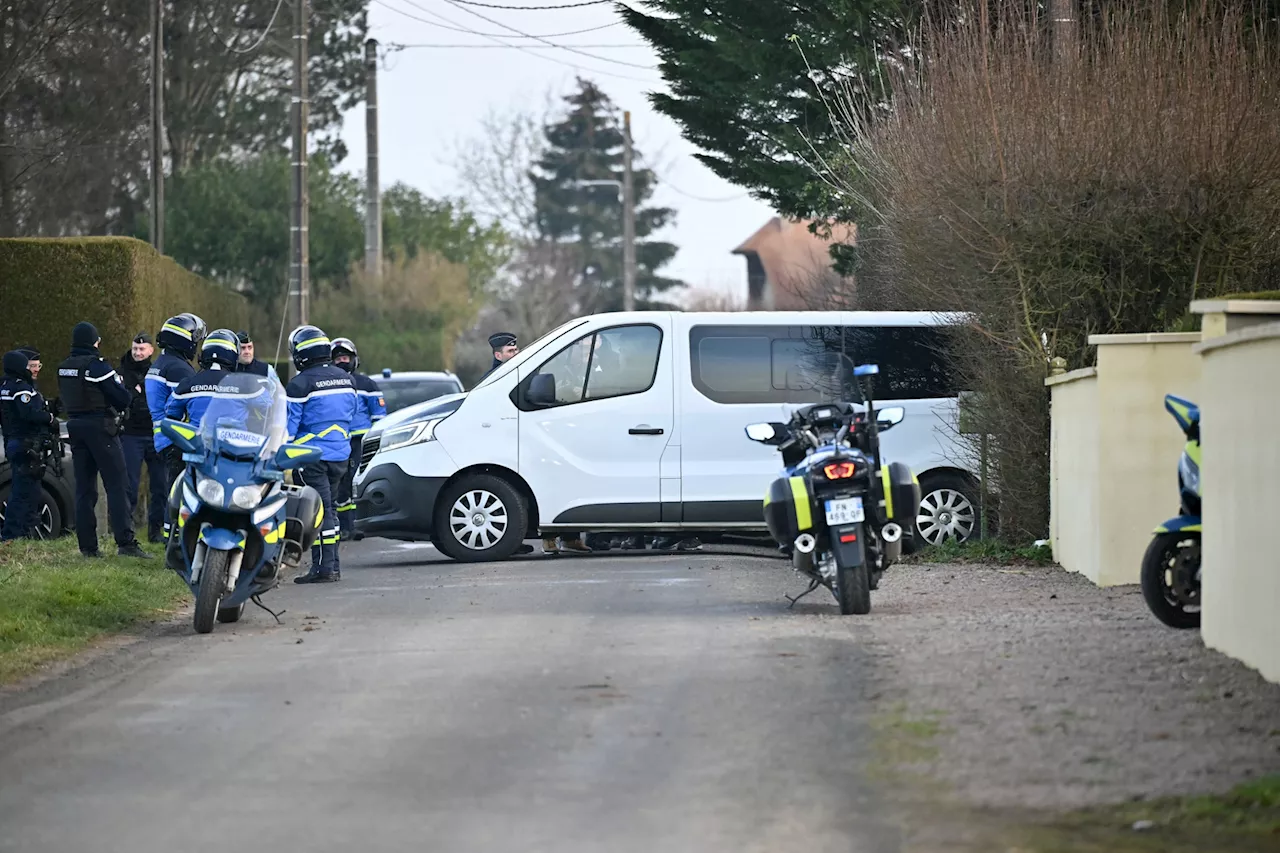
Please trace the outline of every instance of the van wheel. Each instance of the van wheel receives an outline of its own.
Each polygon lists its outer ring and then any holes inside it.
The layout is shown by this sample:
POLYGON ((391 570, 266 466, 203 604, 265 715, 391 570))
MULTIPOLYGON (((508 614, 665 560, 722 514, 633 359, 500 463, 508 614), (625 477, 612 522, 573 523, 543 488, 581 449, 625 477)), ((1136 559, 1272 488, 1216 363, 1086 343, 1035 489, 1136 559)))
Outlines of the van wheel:
POLYGON ((513 555, 522 542, 527 525, 527 509, 518 491, 504 479, 487 473, 467 476, 446 487, 438 497, 434 521, 435 537, 439 550, 452 559, 465 562, 476 562, 502 560, 513 555))
MULTIPOLYGON (((35 515, 35 523, 28 533, 33 538, 47 540, 60 537, 63 532, 63 519, 61 509, 47 487, 42 482, 38 500, 38 504, 35 515)), ((0 525, 3 524, 12 485, 7 485, 0 489, 0 525)))
POLYGON ((968 479, 962 476, 950 473, 921 478, 921 503, 918 516, 915 521, 910 551, 914 552, 930 545, 940 545, 950 540, 962 544, 977 536, 979 504, 977 489, 968 479))

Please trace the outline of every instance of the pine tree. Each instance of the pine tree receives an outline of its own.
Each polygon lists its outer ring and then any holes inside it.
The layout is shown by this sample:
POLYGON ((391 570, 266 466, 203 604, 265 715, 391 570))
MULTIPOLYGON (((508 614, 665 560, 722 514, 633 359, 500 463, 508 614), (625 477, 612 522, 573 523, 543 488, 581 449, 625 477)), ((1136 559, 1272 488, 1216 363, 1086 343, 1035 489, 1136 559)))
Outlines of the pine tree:
POLYGON ((670 92, 650 95, 654 107, 680 124, 684 137, 704 151, 696 156, 723 179, 751 190, 786 216, 825 218, 839 213, 840 203, 818 172, 839 162, 844 146, 834 125, 850 93, 867 93, 858 99, 863 108, 874 109, 879 98, 876 73, 882 58, 907 42, 910 24, 921 8, 920 0, 667 0, 649 0, 644 5, 657 14, 623 6, 623 19, 656 49, 670 92))
MULTIPOLYGON (((534 186, 538 234, 545 240, 577 246, 581 263, 577 301, 582 312, 617 311, 623 308, 623 212, 616 186, 582 186, 582 181, 622 181, 624 140, 620 111, 593 82, 578 78, 578 89, 565 98, 562 116, 543 128, 548 147, 530 174, 534 186)), ((658 274, 660 269, 674 258, 678 248, 671 243, 645 239, 674 220, 674 209, 644 205, 653 193, 658 179, 652 170, 634 166, 641 158, 633 152, 633 183, 636 212, 636 307, 641 310, 669 307, 660 296, 684 283, 658 274)))

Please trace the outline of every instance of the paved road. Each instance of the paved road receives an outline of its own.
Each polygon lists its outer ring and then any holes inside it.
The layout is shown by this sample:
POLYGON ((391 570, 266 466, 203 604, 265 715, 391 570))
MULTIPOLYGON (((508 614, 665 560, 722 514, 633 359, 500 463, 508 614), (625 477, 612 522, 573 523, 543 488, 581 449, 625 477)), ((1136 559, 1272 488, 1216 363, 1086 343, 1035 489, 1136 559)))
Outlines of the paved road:
POLYGON ((893 851, 902 843, 865 772, 871 757, 866 697, 875 689, 875 666, 857 641, 857 621, 835 617, 832 602, 816 594, 789 613, 781 593, 797 586, 779 561, 731 553, 525 558, 501 564, 463 565, 441 561, 430 547, 373 540, 344 547, 343 584, 281 589, 268 600, 287 609, 282 626, 250 608, 243 623, 198 638, 185 623, 30 692, 0 697, 0 851, 191 853, 232 850, 614 853, 893 851))

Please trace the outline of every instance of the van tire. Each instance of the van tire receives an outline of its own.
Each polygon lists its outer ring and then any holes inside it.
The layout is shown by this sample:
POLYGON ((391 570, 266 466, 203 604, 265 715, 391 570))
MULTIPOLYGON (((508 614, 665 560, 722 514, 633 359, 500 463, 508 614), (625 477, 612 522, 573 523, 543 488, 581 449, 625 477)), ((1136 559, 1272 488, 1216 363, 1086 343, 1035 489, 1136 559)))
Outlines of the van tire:
POLYGON ((525 501, 518 490, 504 478, 490 474, 475 474, 466 476, 444 487, 437 500, 433 524, 435 532, 432 540, 443 554, 459 562, 486 562, 506 559, 514 554, 523 541, 528 521, 528 512, 525 501), (476 529, 461 513, 474 508, 476 512, 486 514, 489 534, 476 529), (491 545, 483 545, 486 537, 495 529, 501 529, 501 535, 491 545), (470 539, 471 545, 464 543, 463 539, 470 539))
POLYGON ((941 510, 949 516, 958 510, 961 518, 955 519, 949 517, 942 527, 950 529, 941 538, 946 541, 957 541, 962 544, 980 537, 979 490, 971 479, 963 475, 951 473, 939 473, 920 477, 921 508, 919 516, 912 520, 910 542, 904 542, 903 552, 915 553, 941 542, 929 542, 922 533, 919 526, 919 519, 927 515, 933 515, 931 531, 937 536, 942 519, 938 517, 941 510))

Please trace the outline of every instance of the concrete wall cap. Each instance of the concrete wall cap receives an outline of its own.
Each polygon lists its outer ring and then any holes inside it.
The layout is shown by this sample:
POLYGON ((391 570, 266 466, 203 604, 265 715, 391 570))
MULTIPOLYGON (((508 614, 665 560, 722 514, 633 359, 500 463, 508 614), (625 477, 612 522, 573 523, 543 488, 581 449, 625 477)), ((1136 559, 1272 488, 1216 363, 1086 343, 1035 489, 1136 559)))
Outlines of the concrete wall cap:
MULTIPOLYGON (((1280 339, 1280 322, 1272 322, 1243 328, 1218 337, 1211 338, 1193 346, 1192 351, 1202 355, 1212 351, 1246 343, 1280 339)), ((1280 307, 1280 302, 1270 303, 1280 307)))
POLYGON ((1221 300, 1209 299, 1192 301, 1189 308, 1190 312, 1200 314, 1214 313, 1241 314, 1275 314, 1280 315, 1280 301, 1272 300, 1253 300, 1243 299, 1221 300))
POLYGON ((1143 333, 1121 334, 1102 334, 1090 335, 1088 339, 1088 345, 1124 345, 1147 344, 1171 344, 1198 343, 1201 339, 1201 332, 1180 332, 1178 333, 1143 333))
POLYGON ((1096 378, 1097 374, 1097 367, 1086 367, 1067 372, 1060 375, 1048 377, 1044 380, 1046 387, 1051 387, 1089 378, 1096 378))

